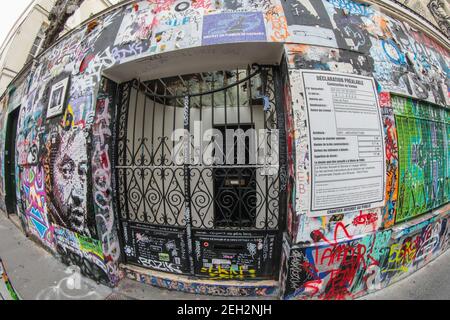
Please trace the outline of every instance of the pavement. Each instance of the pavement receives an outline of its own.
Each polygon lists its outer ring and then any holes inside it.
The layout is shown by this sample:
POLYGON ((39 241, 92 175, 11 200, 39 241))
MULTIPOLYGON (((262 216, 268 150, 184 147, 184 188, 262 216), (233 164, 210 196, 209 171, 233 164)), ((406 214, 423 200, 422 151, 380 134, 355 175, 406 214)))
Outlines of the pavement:
POLYGON ((411 275, 388 287, 369 295, 359 298, 362 300, 450 300, 450 250, 448 250, 437 258, 411 275))
MULTIPOLYGON (((76 267, 68 267, 36 243, 26 237, 13 222, 7 218, 0 210, 0 256, 3 261, 8 276, 14 288, 18 293, 21 299, 30 300, 205 300, 236 300, 236 297, 220 297, 190 294, 158 288, 128 279, 122 280, 117 288, 112 289, 80 275, 76 267)), ((241 297, 238 300, 247 300, 253 298, 241 297)))
MULTIPOLYGON (((117 288, 113 289, 95 282, 80 275, 76 267, 69 267, 62 263, 41 247, 29 239, 9 220, 0 211, 0 256, 4 264, 11 283, 22 299, 31 300, 181 300, 244 300, 252 298, 217 297, 189 294, 157 288, 127 279, 122 280, 117 288)), ((361 298, 361 300, 379 300, 383 299, 392 300, 405 299, 409 300, 450 299, 450 250, 431 263, 407 278, 380 291, 361 298)))

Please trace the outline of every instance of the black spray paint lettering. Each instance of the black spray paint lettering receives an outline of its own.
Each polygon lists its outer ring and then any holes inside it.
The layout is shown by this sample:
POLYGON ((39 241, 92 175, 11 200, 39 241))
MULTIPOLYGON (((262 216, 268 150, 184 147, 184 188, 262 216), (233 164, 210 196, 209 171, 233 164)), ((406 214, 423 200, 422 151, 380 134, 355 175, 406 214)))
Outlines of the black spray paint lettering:
POLYGON ((124 46, 124 47, 120 49, 116 47, 114 47, 111 51, 113 58, 118 61, 125 59, 131 56, 135 56, 139 55, 143 53, 143 49, 141 43, 131 43, 124 46))
POLYGON ((88 69, 87 67, 86 73, 91 76, 95 81, 97 84, 100 80, 101 76, 101 71, 114 65, 116 62, 113 55, 112 55, 110 47, 106 48, 103 52, 96 55, 89 64, 88 69))

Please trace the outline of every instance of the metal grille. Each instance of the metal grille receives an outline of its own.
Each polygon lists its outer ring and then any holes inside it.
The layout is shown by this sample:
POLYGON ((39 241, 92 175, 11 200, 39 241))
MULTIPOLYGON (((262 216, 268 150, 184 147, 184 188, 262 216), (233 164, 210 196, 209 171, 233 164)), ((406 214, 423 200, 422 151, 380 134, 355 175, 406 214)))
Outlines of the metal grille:
POLYGON ((278 234, 285 207, 280 205, 285 197, 281 196, 285 186, 285 146, 283 101, 277 94, 281 92, 281 85, 276 88, 278 68, 253 65, 243 69, 192 74, 143 82, 135 80, 121 85, 117 119, 116 174, 119 213, 123 228, 126 256, 137 257, 137 263, 159 270, 182 273, 199 269, 200 253, 194 253, 193 244, 197 232, 223 232, 227 235, 240 231, 260 234, 265 231, 272 236, 278 234), (148 246, 139 246, 139 242, 164 243, 168 239, 169 247, 179 251, 171 253, 172 263, 165 263, 155 260, 170 258, 146 251, 148 246), (145 236, 144 229, 153 234, 152 240, 145 236), (138 260, 142 252, 152 257, 138 260), (132 233, 127 227, 142 230, 132 233), (158 230, 164 230, 168 236, 163 235, 158 230))
MULTIPOLYGON (((156 80, 144 83, 136 80, 123 85, 119 120, 118 171, 120 210, 122 219, 143 223, 173 226, 185 226, 185 181, 189 181, 192 227, 198 228, 228 229, 232 228, 277 229, 279 222, 279 171, 275 164, 259 163, 255 156, 265 153, 278 158, 278 150, 271 150, 271 143, 277 135, 270 137, 271 131, 278 129, 272 71, 269 67, 243 70, 197 74, 156 80), (206 131, 212 129, 212 134, 219 132, 224 133, 228 130, 243 130, 254 129, 258 146, 250 147, 250 138, 241 144, 246 151, 239 164, 235 156, 234 163, 217 165, 218 155, 201 152, 214 145, 216 150, 222 150, 224 164, 234 150, 228 150, 225 142, 214 141, 214 137, 207 141, 195 144, 196 133, 201 133, 203 138, 208 137, 206 131), (184 165, 176 164, 173 154, 182 155, 182 150, 177 149, 178 138, 176 130, 184 129, 185 99, 189 105, 188 129, 191 136, 191 145, 188 178, 184 165), (267 130, 263 139, 257 139, 261 129, 267 130)), ((235 150, 238 144, 235 137, 235 150)))

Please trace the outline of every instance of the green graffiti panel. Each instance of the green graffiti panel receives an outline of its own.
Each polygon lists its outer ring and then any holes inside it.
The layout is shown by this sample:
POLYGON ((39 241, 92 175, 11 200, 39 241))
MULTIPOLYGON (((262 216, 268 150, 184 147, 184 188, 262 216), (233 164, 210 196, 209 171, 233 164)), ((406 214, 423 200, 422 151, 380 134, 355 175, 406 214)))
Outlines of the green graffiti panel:
POLYGON ((396 122, 399 146, 399 167, 400 183, 396 222, 405 221, 427 212, 448 202, 449 194, 448 178, 449 174, 449 150, 448 146, 449 136, 449 112, 444 109, 423 101, 418 101, 408 98, 393 96, 392 100, 396 122))

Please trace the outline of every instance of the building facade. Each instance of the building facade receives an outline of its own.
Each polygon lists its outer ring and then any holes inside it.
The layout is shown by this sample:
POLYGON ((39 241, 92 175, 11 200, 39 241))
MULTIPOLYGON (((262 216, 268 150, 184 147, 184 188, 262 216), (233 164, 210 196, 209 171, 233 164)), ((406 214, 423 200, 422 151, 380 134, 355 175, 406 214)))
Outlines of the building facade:
MULTIPOLYGON (((9 84, 17 75, 27 63, 39 54, 44 38, 44 32, 49 24, 48 17, 56 0, 36 0, 31 2, 23 14, 18 19, 5 40, 0 49, 0 94, 3 94, 9 84)), ((117 0, 110 1, 108 0, 90 0, 84 2, 80 7, 68 21, 61 35, 76 27, 82 22, 91 16, 109 7, 118 2, 117 0)))
POLYGON ((450 5, 448 1, 440 0, 429 0, 425 1, 411 0, 399 0, 398 2, 406 6, 425 18, 437 27, 448 37, 450 36, 450 5))
POLYGON ((25 232, 67 264, 78 265, 85 275, 114 287, 123 277, 174 290, 211 295, 278 296, 284 299, 352 299, 387 286, 411 274, 445 251, 449 243, 449 147, 450 123, 449 40, 442 32, 411 12, 383 1, 375 3, 345 0, 189 1, 125 1, 78 27, 36 58, 36 63, 13 80, 14 91, 2 97, 1 129, 2 171, 0 206, 10 215, 17 215, 25 232))

